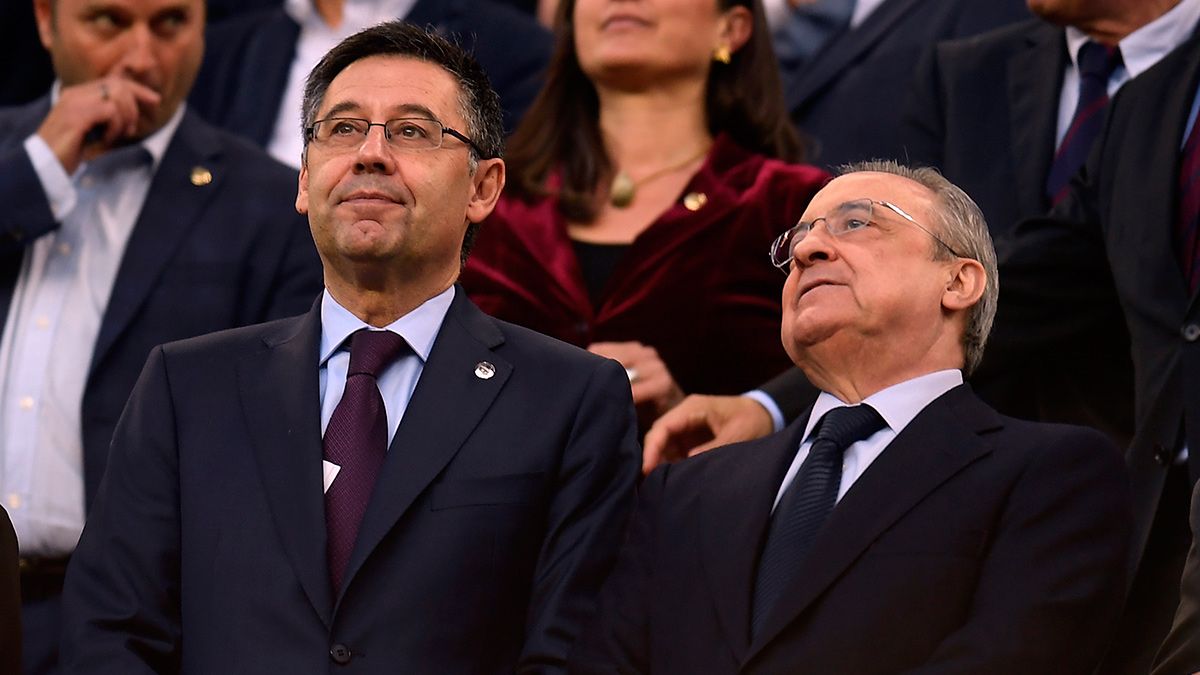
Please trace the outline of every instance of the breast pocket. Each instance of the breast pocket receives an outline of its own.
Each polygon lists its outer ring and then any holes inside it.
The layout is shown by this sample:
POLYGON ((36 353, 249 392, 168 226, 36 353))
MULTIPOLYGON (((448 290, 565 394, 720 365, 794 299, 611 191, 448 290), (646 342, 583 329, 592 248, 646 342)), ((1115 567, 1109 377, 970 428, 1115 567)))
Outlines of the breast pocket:
POLYGON ((435 511, 462 507, 513 504, 538 501, 542 495, 545 473, 517 474, 480 478, 444 480, 431 486, 430 499, 430 508, 435 511))

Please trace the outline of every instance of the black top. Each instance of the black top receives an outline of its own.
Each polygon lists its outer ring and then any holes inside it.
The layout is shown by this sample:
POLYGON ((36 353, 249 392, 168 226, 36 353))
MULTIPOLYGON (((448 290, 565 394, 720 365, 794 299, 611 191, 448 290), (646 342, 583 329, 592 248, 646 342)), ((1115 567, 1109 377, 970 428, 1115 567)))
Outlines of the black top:
POLYGON ((588 294, 593 306, 598 308, 602 299, 601 294, 607 282, 620 259, 629 248, 629 244, 594 243, 571 239, 588 294))

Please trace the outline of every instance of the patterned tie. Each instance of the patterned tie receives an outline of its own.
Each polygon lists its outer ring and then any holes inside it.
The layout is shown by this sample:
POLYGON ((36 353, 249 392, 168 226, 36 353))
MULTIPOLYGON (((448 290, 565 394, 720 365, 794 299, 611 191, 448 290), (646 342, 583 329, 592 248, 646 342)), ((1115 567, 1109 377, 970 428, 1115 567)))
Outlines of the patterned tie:
POLYGON ((402 337, 392 332, 362 329, 351 335, 350 360, 344 392, 327 425, 323 442, 325 460, 341 467, 325 495, 328 565, 335 592, 341 588, 342 577, 356 539, 360 524, 385 457, 388 431, 385 406, 376 379, 381 370, 399 357, 408 346, 402 337))
POLYGON ((785 0, 786 13, 772 29, 772 40, 782 72, 797 78, 802 74, 804 66, 833 38, 846 30, 853 15, 856 0, 817 0, 793 7, 785 0))
POLYGON ((1081 47, 1078 55, 1079 85, 1079 98, 1071 123, 1056 153, 1045 185, 1046 195, 1051 204, 1056 204, 1066 196, 1071 178, 1085 162, 1092 146, 1102 130, 1105 113, 1109 99, 1107 92, 1108 83, 1112 73, 1123 63, 1119 49, 1088 41, 1081 47))
POLYGON ((754 590, 751 621, 751 636, 757 635, 768 612, 791 580, 834 507, 841 482, 843 455, 847 447, 870 436, 886 424, 877 411, 867 404, 835 408, 826 413, 818 425, 815 439, 807 456, 794 479, 783 495, 773 515, 758 567, 754 590))
POLYGON ((1200 119, 1193 125, 1183 149, 1180 163, 1179 186, 1179 208, 1177 216, 1176 239, 1176 248, 1181 269, 1190 292, 1194 293, 1200 283, 1200 238, 1198 234, 1200 230, 1200 130, 1200 119))

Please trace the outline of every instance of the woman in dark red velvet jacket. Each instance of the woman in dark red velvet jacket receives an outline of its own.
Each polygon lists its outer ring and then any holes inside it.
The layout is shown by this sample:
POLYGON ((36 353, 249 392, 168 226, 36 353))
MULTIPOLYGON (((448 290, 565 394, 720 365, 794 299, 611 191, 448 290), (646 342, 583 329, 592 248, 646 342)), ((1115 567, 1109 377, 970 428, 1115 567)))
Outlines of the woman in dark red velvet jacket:
POLYGON ((828 178, 822 170, 797 163, 801 144, 787 117, 760 0, 565 0, 558 9, 558 43, 546 85, 513 138, 508 151, 509 183, 504 197, 482 229, 461 281, 468 293, 486 312, 619 360, 628 370, 643 426, 690 393, 735 393, 751 388, 790 365, 780 343, 780 295, 784 278, 767 260, 771 241, 798 220, 809 200, 828 178))

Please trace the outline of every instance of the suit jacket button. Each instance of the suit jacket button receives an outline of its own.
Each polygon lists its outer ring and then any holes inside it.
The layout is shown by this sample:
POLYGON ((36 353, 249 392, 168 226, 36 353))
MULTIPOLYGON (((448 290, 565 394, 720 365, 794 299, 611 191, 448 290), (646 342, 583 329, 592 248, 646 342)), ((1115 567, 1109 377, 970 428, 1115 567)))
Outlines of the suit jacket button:
POLYGON ((1182 329, 1182 335, 1187 342, 1195 342, 1200 336, 1200 324, 1194 323, 1188 323, 1182 329))
POLYGON ((344 645, 339 643, 333 645, 330 650, 331 659, 337 664, 344 665, 348 664, 351 660, 353 655, 350 649, 344 645))
POLYGON ((1156 444, 1154 450, 1154 458, 1157 463, 1162 466, 1168 466, 1172 460, 1172 453, 1167 448, 1160 444, 1156 444))

